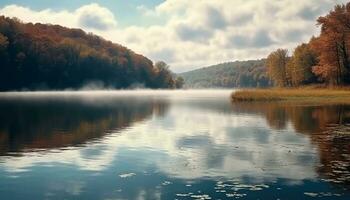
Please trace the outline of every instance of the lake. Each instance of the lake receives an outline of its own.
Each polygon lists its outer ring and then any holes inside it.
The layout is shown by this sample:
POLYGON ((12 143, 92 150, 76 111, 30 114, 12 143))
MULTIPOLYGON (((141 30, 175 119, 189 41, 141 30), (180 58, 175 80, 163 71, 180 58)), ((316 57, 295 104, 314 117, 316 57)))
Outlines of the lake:
POLYGON ((0 94, 0 199, 316 199, 350 199, 350 105, 331 105, 280 103, 231 103, 229 97, 231 90, 148 91, 135 91, 29 92, 0 94))

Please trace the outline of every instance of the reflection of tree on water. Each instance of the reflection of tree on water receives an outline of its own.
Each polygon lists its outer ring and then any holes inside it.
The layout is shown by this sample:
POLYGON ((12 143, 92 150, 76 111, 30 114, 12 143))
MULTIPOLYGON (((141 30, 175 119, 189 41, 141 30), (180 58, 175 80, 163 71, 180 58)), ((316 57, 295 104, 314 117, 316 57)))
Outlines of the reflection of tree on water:
POLYGON ((99 138, 110 132, 115 132, 121 129, 131 126, 133 122, 142 121, 153 114, 158 115, 163 115, 166 111, 168 107, 166 101, 152 100, 143 100, 131 97, 105 98, 102 97, 88 100, 76 98, 68 99, 32 98, 22 99, 18 98, 14 99, 1 99, 0 102, 0 154, 19 151, 26 149, 50 148, 63 147, 82 144, 90 140, 99 138))
POLYGON ((267 123, 270 127, 277 130, 286 129, 288 124, 290 123, 296 132, 309 135, 312 142, 317 145, 320 157, 321 164, 317 171, 326 181, 350 185, 350 106, 346 105, 335 105, 309 106, 295 105, 284 103, 234 103, 232 106, 233 110, 243 112, 254 114, 258 113, 266 117, 267 123))

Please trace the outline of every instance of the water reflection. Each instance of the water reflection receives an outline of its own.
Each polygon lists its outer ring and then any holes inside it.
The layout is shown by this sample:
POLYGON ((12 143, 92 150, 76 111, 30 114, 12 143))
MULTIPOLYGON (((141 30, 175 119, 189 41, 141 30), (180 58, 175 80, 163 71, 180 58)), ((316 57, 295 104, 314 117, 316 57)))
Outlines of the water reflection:
POLYGON ((6 198, 25 199, 60 199, 64 198, 77 199, 208 199, 244 198, 253 199, 325 197, 345 199, 349 198, 349 132, 350 107, 345 105, 310 105, 237 103, 233 104, 228 99, 230 91, 172 92, 157 91, 150 93, 145 92, 77 94, 5 95, 0 98, 0 143, 1 147, 0 166, 0 194, 6 198))
POLYGON ((330 182, 341 184, 349 186, 350 182, 350 105, 301 105, 274 103, 235 103, 233 106, 233 110, 248 113, 258 113, 266 118, 267 124, 274 130, 287 129, 289 125, 295 132, 307 135, 311 140, 311 142, 317 146, 318 154, 320 158, 320 165, 318 165, 317 171, 321 177, 330 182))
POLYGON ((9 152, 16 152, 26 150, 75 146, 86 142, 90 140, 101 138, 108 133, 115 132, 130 126, 135 122, 141 121, 154 114, 164 114, 167 108, 167 103, 164 101, 146 101, 141 99, 122 97, 124 98, 102 97, 75 97, 45 97, 31 97, 23 98, 9 97, 0 99, 0 134, 0 153, 5 154, 9 152))

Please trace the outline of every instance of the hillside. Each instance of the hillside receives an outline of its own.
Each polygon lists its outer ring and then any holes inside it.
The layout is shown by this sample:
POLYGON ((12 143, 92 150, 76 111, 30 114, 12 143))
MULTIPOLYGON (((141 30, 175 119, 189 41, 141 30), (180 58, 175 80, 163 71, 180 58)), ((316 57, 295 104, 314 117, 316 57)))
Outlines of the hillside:
POLYGON ((203 68, 179 74, 179 75, 183 77, 185 81, 184 88, 222 88, 245 87, 265 87, 270 85, 269 81, 267 77, 265 63, 265 59, 259 60, 239 61, 224 63, 203 68))
POLYGON ((169 88, 174 87, 174 81, 170 71, 164 66, 158 67, 153 65, 152 61, 141 55, 137 54, 123 46, 115 44, 100 37, 83 31, 79 29, 70 29, 58 25, 23 23, 18 20, 0 16, 0 58, 1 62, 0 71, 0 91, 17 90, 27 90, 78 89, 87 85, 97 85, 101 87, 116 88, 126 88, 135 85, 140 85, 151 88, 169 88))

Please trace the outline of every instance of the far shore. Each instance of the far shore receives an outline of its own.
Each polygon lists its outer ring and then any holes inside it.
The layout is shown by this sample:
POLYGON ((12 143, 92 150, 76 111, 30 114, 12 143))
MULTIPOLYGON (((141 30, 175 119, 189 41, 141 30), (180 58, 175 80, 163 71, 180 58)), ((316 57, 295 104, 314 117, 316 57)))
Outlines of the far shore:
POLYGON ((316 88, 311 87, 307 88, 279 88, 257 89, 245 89, 234 91, 231 96, 232 101, 236 102, 240 102, 261 101, 296 101, 300 102, 321 103, 335 103, 350 104, 350 87, 338 88, 316 88))

